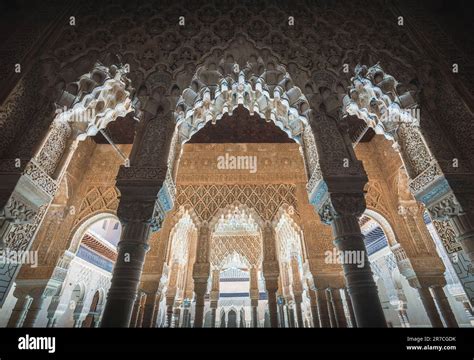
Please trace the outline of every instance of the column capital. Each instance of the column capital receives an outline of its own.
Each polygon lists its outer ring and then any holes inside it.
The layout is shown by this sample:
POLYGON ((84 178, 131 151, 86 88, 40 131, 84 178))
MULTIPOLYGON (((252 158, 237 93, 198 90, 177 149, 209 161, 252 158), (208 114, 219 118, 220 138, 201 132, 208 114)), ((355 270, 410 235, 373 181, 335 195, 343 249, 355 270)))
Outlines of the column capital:
POLYGON ((136 187, 141 188, 143 193, 153 192, 155 197, 166 178, 167 168, 167 164, 159 167, 149 167, 137 166, 131 163, 129 166, 121 165, 117 175, 117 186, 121 192, 128 188, 132 189, 136 187))
POLYGON ((405 218, 409 216, 414 217, 419 216, 423 216, 424 211, 425 209, 423 204, 421 204, 414 200, 399 200, 398 209, 399 214, 405 218))
POLYGON ((265 279, 265 281, 270 280, 274 280, 278 281, 278 278, 280 274, 279 265, 277 261, 264 261, 262 264, 262 272, 265 279))
POLYGON ((206 294, 208 286, 207 281, 195 281, 194 284, 194 292, 199 296, 203 296, 206 294))
POLYGON ((417 272, 416 277, 409 279, 409 283, 411 287, 418 288, 425 288, 436 287, 436 286, 440 287, 444 287, 447 283, 443 273, 436 272, 430 273, 428 269, 423 274, 421 271, 417 272))
POLYGON ((120 220, 125 223, 137 222, 142 223, 150 223, 152 219, 153 212, 155 205, 155 198, 147 198, 138 199, 128 198, 122 198, 118 209, 117 214, 120 220))
POLYGON ((208 280, 210 275, 210 263, 204 263, 196 262, 193 267, 193 271, 192 276, 195 282, 201 282, 205 281, 207 283, 208 280))
POLYGON ((259 296, 259 290, 257 289, 250 289, 250 299, 253 300, 257 300, 258 302, 259 296))
POLYGON ((276 292, 278 289, 278 278, 271 277, 269 278, 265 278, 265 286, 267 291, 271 291, 276 292))
POLYGON ((336 217, 350 216, 354 216, 359 217, 364 212, 366 208, 366 204, 365 199, 363 193, 331 193, 318 211, 323 222, 327 224, 331 223, 336 217))

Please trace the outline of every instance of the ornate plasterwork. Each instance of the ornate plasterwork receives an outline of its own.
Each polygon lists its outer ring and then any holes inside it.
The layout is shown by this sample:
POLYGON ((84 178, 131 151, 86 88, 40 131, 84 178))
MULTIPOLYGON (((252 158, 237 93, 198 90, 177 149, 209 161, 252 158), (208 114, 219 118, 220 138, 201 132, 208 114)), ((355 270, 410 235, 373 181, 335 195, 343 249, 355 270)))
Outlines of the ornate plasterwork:
POLYGON ((385 218, 390 219, 390 213, 387 207, 384 195, 384 192, 382 188, 382 184, 378 181, 372 179, 368 184, 366 190, 366 194, 365 199, 367 208, 374 210, 382 214, 385 218))
POLYGON ((442 171, 440 166, 431 153, 420 131, 419 124, 419 113, 415 112, 418 106, 413 92, 407 91, 403 95, 398 94, 398 82, 391 76, 385 73, 378 64, 369 68, 362 66, 357 66, 355 77, 353 77, 349 95, 344 98, 344 110, 347 114, 356 116, 365 121, 368 126, 374 128, 376 132, 382 134, 387 138, 395 141, 394 147, 400 152, 407 172, 410 178, 407 185, 415 198, 425 204, 434 218, 445 219, 462 213, 462 209, 442 171))
POLYGON ((262 261, 262 242, 261 235, 251 233, 247 234, 243 233, 237 235, 233 234, 225 234, 221 233, 218 235, 213 235, 211 239, 211 255, 210 259, 213 267, 221 269, 237 254, 240 260, 249 268, 253 266, 259 267, 262 261))
POLYGON ((360 3, 325 6, 302 4, 292 7, 292 13, 302 25, 293 27, 287 25, 285 12, 272 4, 266 5, 265 16, 261 16, 264 7, 260 4, 224 4, 220 2, 182 6, 179 2, 165 5, 145 2, 139 5, 132 15, 128 7, 117 3, 99 7, 81 3, 80 10, 84 30, 68 27, 58 29, 59 36, 44 58, 44 66, 56 66, 62 78, 68 75, 66 69, 75 68, 72 63, 94 61, 104 49, 124 49, 123 58, 133 65, 133 80, 138 87, 149 83, 146 78, 153 75, 157 66, 166 67, 175 72, 185 69, 222 44, 233 40, 242 33, 246 33, 260 48, 271 46, 273 51, 279 53, 281 62, 292 67, 315 70, 311 85, 315 89, 323 87, 332 90, 340 84, 333 84, 324 73, 328 69, 338 70, 343 63, 354 65, 355 59, 363 55, 371 60, 375 58, 390 59, 397 63, 392 66, 400 72, 423 52, 401 35, 396 23, 386 20, 394 16, 386 9, 367 9, 360 3), (180 16, 186 17, 186 26, 174 29, 174 19, 180 16), (88 49, 83 57, 77 56, 78 49, 88 49), (385 31, 372 31, 375 23, 385 31), (386 36, 390 36, 391 42, 382 47, 386 36), (352 18, 363 19, 355 25, 352 18), (110 19, 109 13, 117 14, 110 19), (97 18, 109 20, 99 22, 97 18), (352 15, 345 18, 344 13, 352 15), (311 51, 319 48, 323 51, 311 51))
POLYGON ((255 235, 259 235, 259 227, 256 220, 253 217, 251 213, 247 213, 246 209, 238 206, 239 205, 233 205, 228 207, 226 212, 221 214, 216 222, 214 229, 214 236, 243 235, 241 234, 255 235))
POLYGON ((10 140, 15 136, 15 132, 17 125, 13 121, 8 120, 17 117, 25 117, 24 110, 17 106, 22 103, 23 98, 28 99, 28 92, 24 90, 28 90, 23 81, 20 80, 15 87, 7 99, 0 108, 0 126, 2 130, 0 137, 0 155, 7 149, 5 149, 9 144, 10 140))
POLYGON ((462 213, 462 208, 458 201, 453 193, 448 194, 448 196, 444 197, 428 208, 429 213, 433 218, 441 221, 445 219, 445 221, 454 216, 456 216, 462 213))
POLYGON ((130 80, 125 77, 127 71, 125 67, 118 67, 113 65, 109 68, 97 62, 90 73, 84 75, 76 82, 68 85, 75 93, 64 91, 58 102, 59 107, 64 106, 67 110, 63 111, 59 108, 55 121, 62 123, 71 124, 76 139, 81 141, 90 136, 95 136, 101 129, 105 129, 110 122, 114 121, 119 117, 124 117, 133 110, 130 94, 130 80))
POLYGON ((461 251, 462 249, 461 245, 456 240, 456 234, 454 229, 451 223, 447 221, 433 220, 433 224, 440 239, 442 243, 448 254, 452 254, 461 251))
POLYGON ((412 113, 403 111, 406 109, 411 109, 417 106, 413 93, 407 92, 399 96, 397 89, 398 83, 393 76, 386 74, 378 63, 370 68, 364 65, 358 65, 355 70, 355 76, 351 79, 352 85, 343 101, 344 105, 343 110, 346 114, 356 116, 366 122, 367 126, 372 127, 376 133, 381 134, 390 139, 396 139, 399 126, 403 122, 412 126, 419 126, 419 120, 412 113))
POLYGON ((199 277, 208 276, 210 271, 210 251, 211 231, 208 224, 205 222, 201 224, 198 230, 198 234, 196 256, 196 262, 193 269, 193 278, 195 278, 194 274, 199 274, 199 277))
POLYGON ((272 286, 276 288, 277 286, 276 280, 277 280, 280 272, 278 259, 277 244, 276 245, 275 231, 271 222, 270 221, 266 221, 262 229, 263 253, 263 258, 262 271, 265 278, 267 290, 272 286))
MULTIPOLYGON (((58 167, 67 147, 72 133, 75 139, 83 140, 90 135, 95 135, 100 128, 104 128, 110 122, 132 110, 128 92, 125 89, 128 80, 124 77, 125 71, 121 68, 113 67, 109 69, 97 63, 91 72, 82 76, 78 82, 73 84, 74 94, 64 91, 59 101, 59 105, 70 109, 66 111, 59 111, 50 128, 48 133, 35 157, 27 164, 15 188, 15 192, 22 194, 24 198, 31 208, 28 213, 35 213, 42 205, 48 205, 55 195, 64 172, 58 172, 58 167)), ((70 156, 64 163, 63 167, 69 166, 70 156)), ((69 152, 74 152, 76 147, 72 146, 69 152)))
POLYGON ((55 180, 43 169, 42 164, 38 162, 34 157, 27 165, 24 171, 23 175, 33 182, 39 189, 47 194, 52 198, 56 194, 58 187, 59 181, 55 180))
POLYGON ((289 263, 292 258, 300 258, 302 254, 301 239, 301 230, 298 229, 297 226, 288 214, 284 212, 276 225, 275 230, 277 245, 279 261, 289 263))
POLYGON ((416 194, 425 189, 428 185, 436 180, 443 175, 443 173, 438 163, 433 160, 430 165, 422 172, 415 178, 409 182, 409 187, 413 194, 416 194))
POLYGON ((177 185, 176 206, 188 206, 193 208, 199 218, 203 221, 208 221, 221 209, 232 203, 238 202, 254 209, 262 219, 271 221, 277 213, 280 207, 284 205, 288 205, 296 208, 295 186, 288 184, 272 184, 268 185, 177 185))
POLYGON ((117 211, 119 200, 119 191, 113 186, 94 186, 89 189, 86 193, 78 211, 77 215, 74 221, 73 226, 75 227, 82 222, 86 218, 90 217, 94 214, 105 211, 110 211, 115 213, 117 211))
POLYGON ((170 169, 166 174, 166 178, 162 186, 159 191, 155 204, 151 223, 151 227, 153 231, 157 231, 161 228, 164 221, 167 213, 173 208, 175 202, 176 192, 176 186, 172 178, 170 169))
POLYGON ((184 144, 180 158, 177 178, 178 184, 223 184, 236 183, 243 184, 296 183, 306 183, 307 177, 305 172, 303 159, 298 144, 263 144, 243 143, 213 144, 184 144), (252 157, 254 169, 245 166, 240 169, 226 168, 219 167, 219 159, 226 156, 235 160, 240 157, 247 160, 252 157))
POLYGON ((182 216, 178 222, 174 227, 170 234, 171 246, 169 264, 177 263, 182 265, 188 262, 188 258, 190 249, 190 239, 193 233, 197 231, 196 227, 189 213, 190 212, 185 211, 182 216))
POLYGON ((380 65, 377 64, 369 68, 364 65, 358 65, 355 70, 355 76, 351 79, 352 85, 343 101, 343 110, 345 114, 355 116, 365 121, 367 126, 373 128, 375 132, 395 141, 395 147, 400 150, 405 165, 412 179, 426 170, 433 162, 433 157, 424 140, 419 128, 420 116, 418 105, 415 99, 416 95, 413 91, 406 91, 402 94, 398 94, 400 87, 398 82, 393 76, 386 74, 380 65))
POLYGON ((258 65, 247 63, 246 68, 229 73, 222 59, 222 64, 216 69, 201 67, 197 70, 191 86, 183 91, 183 94, 179 100, 175 111, 181 142, 185 142, 209 121, 214 123, 219 120, 228 112, 230 116, 237 106, 242 105, 253 115, 254 112, 268 121, 272 121, 298 143, 301 143, 301 137, 305 127, 308 123, 307 114, 309 110, 309 104, 299 88, 294 86, 289 74, 283 66, 279 66, 272 70, 265 69, 262 73, 258 65))
POLYGON ((333 221, 335 217, 340 216, 360 216, 366 210, 366 205, 363 193, 337 193, 329 195, 322 205, 318 210, 319 215, 324 223, 329 224, 333 221))
MULTIPOLYGON (((41 223, 46 212, 46 205, 39 208, 34 217, 30 222, 23 224, 13 224, 9 229, 8 233, 4 235, 5 247, 11 250, 20 252, 23 251, 28 250, 31 245, 31 241, 38 230, 39 226, 41 223)), ((0 277, 2 286, 0 286, 0 304, 3 304, 10 288, 20 268, 21 264, 11 263, 0 263, 0 277)))
POLYGON ((318 160, 318 153, 316 148, 316 144, 314 139, 314 135, 310 127, 306 127, 303 134, 303 138, 305 155, 304 159, 308 174, 309 180, 307 184, 307 189, 310 193, 316 186, 319 181, 322 180, 322 174, 320 165, 318 160))
POLYGON ((259 267, 262 260, 262 240, 260 230, 262 222, 254 211, 246 206, 235 203, 219 211, 211 222, 213 233, 211 239, 211 264, 216 268, 221 269, 236 257, 247 267, 259 267))
POLYGON ((22 199, 20 194, 14 193, 9 199, 7 203, 4 208, 0 212, 0 218, 11 219, 11 223, 28 223, 32 221, 36 214, 36 211, 30 206, 32 205, 28 203, 23 199, 22 199))

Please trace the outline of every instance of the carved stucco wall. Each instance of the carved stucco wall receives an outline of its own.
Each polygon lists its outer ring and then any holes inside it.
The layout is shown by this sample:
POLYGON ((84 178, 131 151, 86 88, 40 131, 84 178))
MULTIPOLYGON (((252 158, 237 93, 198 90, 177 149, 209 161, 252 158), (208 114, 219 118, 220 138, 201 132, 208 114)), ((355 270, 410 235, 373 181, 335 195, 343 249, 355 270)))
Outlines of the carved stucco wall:
MULTIPOLYGON (((370 143, 361 143, 357 145, 356 150, 357 155, 363 162, 369 178, 366 197, 367 208, 375 211, 384 216, 394 231, 397 242, 400 243, 412 263, 416 267, 415 271, 421 274, 432 269, 433 265, 440 274, 444 273, 444 266, 440 266, 440 260, 435 250, 433 241, 429 232, 424 225, 422 209, 417 216, 419 228, 424 232, 417 237, 413 237, 410 232, 399 211, 399 178, 401 162, 399 155, 392 149, 391 142, 377 135, 370 143), (419 257, 426 258, 416 262, 411 260, 419 257)), ((459 280, 468 296, 472 300, 472 284, 474 280, 474 276, 460 245, 455 239, 455 233, 448 221, 432 221, 446 252, 459 280)))
MULTIPOLYGON (((411 34, 412 27, 401 28, 396 24, 395 15, 401 10, 395 9, 392 2, 367 7, 364 2, 311 4, 307 3, 283 3, 277 9, 269 2, 253 3, 213 2, 204 4, 198 1, 183 7, 179 1, 169 4, 113 2, 99 6, 93 2, 81 2, 75 12, 80 26, 59 25, 59 20, 50 45, 41 49, 41 59, 31 68, 40 69, 42 80, 32 83, 37 88, 62 88, 86 71, 98 59, 107 62, 116 61, 108 54, 121 54, 122 61, 131 64, 131 77, 138 94, 143 97, 151 95, 158 85, 163 87, 167 95, 174 97, 188 85, 200 60, 206 54, 214 52, 217 60, 223 51, 218 49, 243 33, 262 50, 259 54, 250 54, 244 51, 235 61, 240 62, 259 55, 266 61, 271 50, 278 55, 291 74, 297 85, 303 89, 313 107, 318 110, 322 103, 326 109, 331 108, 338 95, 344 93, 350 75, 340 72, 343 63, 353 66, 360 61, 371 64, 380 61, 388 72, 405 84, 422 86, 427 95, 426 99, 434 105, 433 121, 437 121, 460 139, 458 146, 466 156, 473 153, 468 131, 472 117, 455 93, 450 82, 459 82, 458 79, 446 78, 446 69, 442 69, 426 54, 418 36, 411 34), (287 21, 288 13, 295 17, 297 26, 289 27, 287 21), (176 22, 180 15, 186 18, 186 26, 180 28, 176 22), (452 109, 456 109, 456 121, 445 121, 453 116, 452 109), (436 94, 444 94, 435 101, 431 101, 436 94), (439 84, 443 86, 444 92, 437 91, 439 84)), ((36 37, 44 26, 33 21, 31 25, 39 31, 24 35, 20 46, 11 38, 4 50, 4 57, 11 56, 15 48, 21 48, 19 54, 25 54, 38 41, 36 37)), ((442 32, 431 22, 428 31, 417 25, 417 31, 424 30, 432 47, 441 49, 442 57, 448 60, 447 54, 455 50, 446 40, 439 44, 433 42, 434 34, 442 38, 442 32)), ((422 14, 414 5, 405 3, 400 7, 416 19, 415 24, 427 23, 428 14, 422 14)), ((434 131, 430 142, 434 146, 441 146, 442 132, 434 131)), ((54 7, 59 15, 72 4, 68 3, 54 7)), ((469 81, 469 73, 464 71, 457 77, 469 81)), ((452 151, 440 156, 448 159, 452 157, 452 151)))
MULTIPOLYGON (((220 46, 233 40, 240 41, 239 33, 244 32, 245 36, 259 48, 260 52, 245 51, 233 61, 242 62, 259 54, 266 61, 274 58, 272 50, 287 67, 295 81, 304 91, 313 107, 318 110, 322 105, 327 109, 334 105, 345 90, 349 75, 341 74, 340 67, 345 62, 354 65, 361 60, 368 63, 382 62, 386 70, 406 84, 417 82, 424 85, 425 101, 433 116, 426 121, 437 121, 451 138, 456 137, 458 149, 454 150, 447 145, 446 137, 439 127, 428 127, 429 143, 443 159, 448 160, 457 152, 466 157, 473 153, 473 145, 469 137, 472 132, 472 119, 443 72, 427 60, 422 48, 396 26, 389 8, 374 7, 369 9, 361 3, 327 5, 314 11, 305 5, 298 7, 288 6, 288 10, 305 26, 290 28, 286 22, 286 12, 280 9, 265 8, 262 4, 235 5, 221 2, 218 9, 214 4, 202 6, 197 2, 183 9, 178 2, 163 10, 149 4, 136 5, 112 3, 97 10, 92 3, 84 2, 78 12, 83 26, 73 28, 66 26, 51 37, 51 47, 43 53, 42 59, 24 69, 42 69, 41 72, 28 72, 12 97, 1 109, 2 129, 13 129, 4 133, 7 138, 1 140, 8 158, 23 153, 27 158, 51 120, 47 104, 39 109, 31 94, 43 93, 45 89, 62 88, 88 70, 96 59, 102 59, 105 63, 118 61, 108 54, 120 52, 123 61, 131 64, 131 77, 139 96, 145 99, 160 87, 173 99, 188 85, 199 61, 207 54, 212 53, 211 59, 220 59, 223 52, 220 46), (180 28, 169 20, 185 15, 188 26, 180 28), (36 122, 25 132, 21 131, 35 112, 36 122), (31 95, 22 98, 26 86, 31 95), (14 141, 14 139, 28 139, 28 141, 14 141), (22 99, 13 99, 18 93, 22 99), (271 43, 271 50, 265 49, 271 43)), ((20 41, 23 56, 37 39, 37 31, 20 41)), ((2 50, 6 58, 17 45, 12 39, 2 50)), ((99 191, 101 197, 107 195, 107 189, 84 189, 83 196, 89 191, 99 191)), ((88 211, 95 205, 88 203, 83 210, 88 211)), ((64 223, 70 222, 73 227, 75 219, 64 219, 64 223)), ((416 17, 422 19, 422 15, 417 12, 416 17)), ((49 231, 55 233, 53 225, 49 231)))
MULTIPOLYGON (((118 191, 115 187, 115 178, 122 160, 110 145, 96 144, 91 140, 82 143, 76 152, 63 181, 63 191, 59 192, 45 217, 45 221, 32 245, 32 250, 37 250, 39 254, 39 267, 35 269, 25 266, 21 268, 18 279, 46 279, 50 277, 58 260, 65 250, 72 248, 71 243, 76 231, 84 221, 100 213, 115 213, 118 205, 118 191)), ((119 145, 124 154, 130 151, 131 145, 119 145)))

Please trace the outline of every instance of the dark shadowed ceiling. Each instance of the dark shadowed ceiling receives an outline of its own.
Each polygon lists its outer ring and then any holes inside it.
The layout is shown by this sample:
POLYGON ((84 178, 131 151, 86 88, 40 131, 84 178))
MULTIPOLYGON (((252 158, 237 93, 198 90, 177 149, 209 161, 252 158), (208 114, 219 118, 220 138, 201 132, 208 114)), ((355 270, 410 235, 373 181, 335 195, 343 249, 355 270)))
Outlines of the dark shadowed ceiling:
MULTIPOLYGON (((130 113, 124 117, 120 117, 115 120, 107 125, 106 130, 107 135, 110 137, 115 144, 133 144, 137 122, 133 117, 133 113, 130 113)), ((92 138, 96 143, 103 144, 109 143, 100 132, 92 138)))
POLYGON ((294 141, 289 138, 285 132, 280 129, 272 122, 267 122, 256 115, 251 116, 248 110, 240 106, 236 108, 231 117, 227 114, 217 121, 214 126, 210 121, 190 139, 189 143, 290 143, 294 141))

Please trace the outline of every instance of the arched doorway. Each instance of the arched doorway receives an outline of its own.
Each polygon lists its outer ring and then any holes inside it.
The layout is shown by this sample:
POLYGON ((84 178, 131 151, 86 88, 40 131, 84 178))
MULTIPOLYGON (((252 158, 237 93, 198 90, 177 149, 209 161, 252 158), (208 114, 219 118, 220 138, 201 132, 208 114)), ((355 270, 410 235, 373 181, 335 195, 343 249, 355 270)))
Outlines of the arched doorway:
POLYGON ((232 309, 228 311, 227 316, 227 327, 230 328, 234 328, 238 327, 238 323, 237 314, 236 310, 232 309))
POLYGON ((96 327, 98 326, 104 299, 103 289, 98 289, 95 293, 90 305, 89 311, 81 327, 96 327))
POLYGON ((117 255, 117 244, 120 238, 122 227, 116 216, 110 213, 99 213, 90 217, 77 227, 74 234, 72 234, 69 248, 64 254, 61 261, 57 266, 60 271, 64 271, 65 275, 60 291, 48 309, 48 317, 53 326, 97 327, 99 323, 105 301, 105 293, 110 285, 111 275, 117 255), (70 317, 71 310, 74 318, 72 324, 70 317), (81 284, 75 286, 72 284, 81 284))

